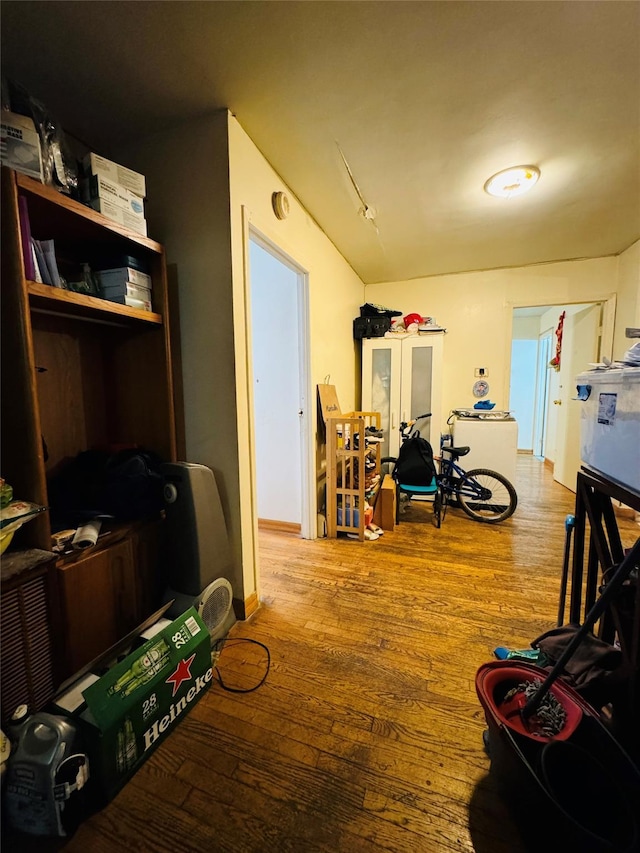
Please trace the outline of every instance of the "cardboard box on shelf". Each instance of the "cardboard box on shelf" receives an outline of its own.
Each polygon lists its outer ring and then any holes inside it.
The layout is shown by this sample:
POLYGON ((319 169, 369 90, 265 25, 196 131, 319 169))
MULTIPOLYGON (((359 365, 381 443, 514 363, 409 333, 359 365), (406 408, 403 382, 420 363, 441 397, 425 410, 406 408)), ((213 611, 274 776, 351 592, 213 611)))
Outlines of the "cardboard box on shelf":
POLYGON ((120 293, 104 293, 102 298, 107 301, 111 301, 118 304, 126 305, 130 307, 149 312, 153 311, 152 303, 150 299, 144 299, 135 297, 120 293))
POLYGON ((131 192, 143 198, 146 197, 146 184, 144 176, 128 168, 118 164, 94 153, 90 153, 84 158, 83 163, 84 168, 87 175, 95 175, 102 176, 120 185, 131 192))
POLYGON ((144 217, 144 200, 119 184, 100 175, 93 175, 81 181, 81 195, 83 202, 87 204, 96 199, 104 199, 140 217, 144 217))
POLYGON ((105 199, 95 199, 90 202, 91 207, 105 216, 137 233, 147 236, 147 224, 144 217, 127 210, 122 209, 112 202, 105 199))
POLYGON ((212 676, 210 633, 195 609, 191 608, 155 633, 138 648, 100 677, 93 672, 83 671, 65 692, 54 700, 52 712, 70 717, 83 735, 90 766, 90 781, 97 801, 106 802, 114 796, 210 687, 212 676))
POLYGON ((28 117, 5 110, 1 110, 0 143, 0 160, 2 164, 42 182, 43 178, 40 139, 32 119, 28 117))
POLYGON ((119 267, 121 268, 101 269, 97 270, 97 274, 103 287, 121 286, 128 283, 151 290, 152 288, 152 281, 151 276, 134 268, 128 267, 119 267))
POLYGON ((125 297, 127 297, 151 303, 151 291, 147 288, 136 285, 131 282, 125 282, 125 283, 112 286, 102 286, 102 293, 103 297, 112 301, 119 301, 125 297))

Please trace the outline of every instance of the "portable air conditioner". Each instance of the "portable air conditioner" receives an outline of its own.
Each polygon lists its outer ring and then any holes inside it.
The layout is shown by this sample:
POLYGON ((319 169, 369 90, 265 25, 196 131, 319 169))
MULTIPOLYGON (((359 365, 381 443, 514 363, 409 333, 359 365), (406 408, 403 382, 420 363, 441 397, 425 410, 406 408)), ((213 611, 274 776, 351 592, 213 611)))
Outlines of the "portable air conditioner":
POLYGON ((164 601, 175 599, 167 615, 175 619, 190 607, 195 607, 210 632, 212 642, 225 637, 235 620, 232 602, 233 592, 230 581, 231 571, 231 554, 223 512, 213 471, 206 466, 194 463, 179 462, 164 464, 161 469, 165 480, 164 491, 167 531, 168 586, 164 601))

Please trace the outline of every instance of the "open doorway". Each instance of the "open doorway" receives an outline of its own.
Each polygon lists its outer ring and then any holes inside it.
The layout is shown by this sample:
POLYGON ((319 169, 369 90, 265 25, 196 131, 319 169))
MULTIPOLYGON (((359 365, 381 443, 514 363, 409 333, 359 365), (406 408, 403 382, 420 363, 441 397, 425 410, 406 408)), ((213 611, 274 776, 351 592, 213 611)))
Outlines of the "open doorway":
POLYGON ((513 307, 510 394, 510 405, 519 423, 519 452, 530 452, 553 469, 555 479, 575 492, 576 473, 580 465, 579 439, 579 411, 575 399, 575 375, 589 368, 590 363, 597 362, 611 347, 615 301, 615 297, 601 302, 513 307), (562 353, 559 370, 550 363, 555 354, 558 340, 557 330, 562 317, 562 353))
POLYGON ((259 526, 299 533, 304 538, 313 538, 315 529, 310 523, 312 512, 310 505, 310 441, 311 421, 308 403, 309 368, 307 302, 307 277, 304 270, 251 227, 249 234, 249 263, 253 421, 252 428, 255 463, 255 502, 259 526))

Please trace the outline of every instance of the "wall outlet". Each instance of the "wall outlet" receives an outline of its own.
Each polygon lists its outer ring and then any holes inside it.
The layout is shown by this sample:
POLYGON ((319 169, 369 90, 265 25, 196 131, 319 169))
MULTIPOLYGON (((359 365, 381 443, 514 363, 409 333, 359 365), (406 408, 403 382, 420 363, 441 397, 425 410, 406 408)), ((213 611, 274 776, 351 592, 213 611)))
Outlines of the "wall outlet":
POLYGON ((474 373, 475 377, 481 378, 485 378, 488 377, 488 369, 484 368, 475 368, 474 373))

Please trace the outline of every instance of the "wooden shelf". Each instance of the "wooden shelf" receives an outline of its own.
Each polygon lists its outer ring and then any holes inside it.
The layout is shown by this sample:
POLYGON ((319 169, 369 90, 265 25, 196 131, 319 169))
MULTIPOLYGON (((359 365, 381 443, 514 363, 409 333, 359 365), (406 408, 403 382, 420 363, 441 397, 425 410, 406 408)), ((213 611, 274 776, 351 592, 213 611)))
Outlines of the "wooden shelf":
POLYGON ((366 439, 366 427, 380 428, 380 414, 376 412, 353 412, 327 419, 327 496, 326 500, 327 522, 327 536, 334 539, 340 532, 355 535, 363 542, 365 530, 365 507, 370 493, 366 486, 367 478, 366 458, 373 449, 375 466, 371 475, 380 474, 380 443, 368 446, 366 439))
POLYGON ((113 322, 119 325, 126 323, 146 323, 158 326, 163 324, 163 319, 161 314, 141 310, 100 298, 74 292, 27 280, 27 290, 31 305, 33 310, 70 316, 86 319, 92 319, 98 322, 113 322))
MULTIPOLYGON (((2 167, 2 333, 0 337, 3 397, 12 404, 3 406, 0 434, 4 476, 20 497, 50 508, 19 532, 11 546, 50 552, 52 523, 70 527, 76 522, 64 499, 76 486, 72 467, 66 485, 58 490, 56 477, 88 450, 113 447, 144 447, 168 462, 176 460, 176 433, 168 289, 164 248, 158 243, 121 226, 93 210, 47 186, 2 167), (80 280, 85 267, 98 271, 102 265, 126 266, 130 257, 145 268, 151 280, 153 312, 33 281, 25 275, 22 225, 27 222, 33 239, 53 241, 59 273, 70 281, 80 280)), ((55 676, 61 681, 112 645, 156 609, 164 586, 163 546, 164 528, 161 519, 111 520, 93 550, 55 556, 48 572, 51 591, 42 608, 42 622, 55 638, 52 653, 55 676)), ((27 679, 39 683, 38 661, 27 660, 22 665, 27 679)), ((78 486, 78 507, 84 499, 78 486)))
MULTIPOLYGON (((121 225, 89 207, 79 202, 74 200, 52 188, 20 173, 14 173, 18 188, 70 212, 76 217, 80 217, 88 222, 101 227, 130 241, 138 244, 146 249, 160 254, 164 251, 162 245, 132 230, 121 225)), ((74 228, 78 229, 78 224, 76 219, 74 228)))

